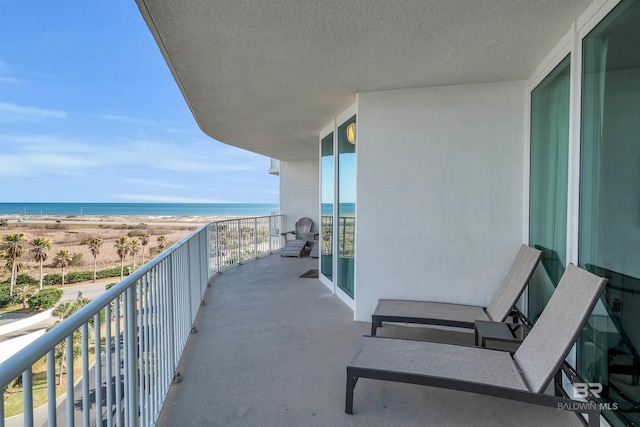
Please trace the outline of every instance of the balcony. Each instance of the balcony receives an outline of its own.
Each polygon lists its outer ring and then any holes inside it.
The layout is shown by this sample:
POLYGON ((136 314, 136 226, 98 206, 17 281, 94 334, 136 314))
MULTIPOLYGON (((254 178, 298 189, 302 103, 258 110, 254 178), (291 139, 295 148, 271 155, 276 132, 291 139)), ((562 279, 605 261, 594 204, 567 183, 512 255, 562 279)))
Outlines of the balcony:
MULTIPOLYGON (((90 320, 100 325, 100 311, 104 308, 107 318, 121 319, 104 337, 98 369, 89 369, 90 347, 83 338, 83 377, 77 393, 69 389, 71 405, 60 404, 57 409, 76 419, 76 425, 94 425, 97 417, 106 425, 314 426, 423 426, 427 425, 558 426, 581 425, 576 416, 567 412, 489 397, 425 387, 361 379, 355 391, 354 415, 344 414, 345 368, 358 346, 360 336, 369 334, 370 324, 353 321, 353 313, 317 279, 299 277, 317 266, 317 259, 279 257, 277 252, 269 256, 265 245, 280 248, 268 238, 256 237, 257 230, 266 228, 255 219, 256 228, 215 223, 197 231, 67 320, 69 331, 80 329, 85 338, 90 320), (243 264, 230 269, 221 256, 238 257, 243 264), (209 279, 210 288, 200 280, 202 270, 211 272, 214 265, 216 273, 209 279), (98 389, 83 379, 92 377, 103 386, 98 389), (222 241, 240 243, 223 249, 222 241), (96 412, 95 400, 103 403, 96 412), (224 239, 219 232, 229 233, 224 239)), ((40 344, 39 354, 15 357, 0 366, 0 380, 5 384, 21 371, 25 388, 31 383, 30 366, 52 350, 49 345, 62 336, 55 329, 49 332, 49 343, 40 344)), ((384 325, 380 335, 471 343, 473 334, 432 329, 384 325)), ((67 423, 63 416, 55 417, 56 404, 31 411, 32 403, 27 397, 25 417, 6 421, 6 425, 42 425, 48 414, 51 425, 67 423)), ((26 349, 27 355, 37 349, 37 342, 26 349)))
MULTIPOLYGON (((353 312, 316 279, 300 278, 307 270, 317 268, 317 260, 306 258, 282 258, 276 254, 224 272, 212 280, 212 286, 205 295, 206 305, 201 307, 195 323, 199 333, 190 336, 185 353, 178 367, 184 379, 171 387, 157 425, 294 426, 466 426, 490 425, 495 426, 581 426, 576 416, 566 412, 510 401, 426 387, 361 379, 356 389, 354 415, 344 414, 346 366, 353 356, 361 336, 369 333, 371 324, 353 321, 353 312)), ((381 335, 473 343, 473 334, 436 330, 427 335, 424 329, 386 325, 380 331, 381 335)))

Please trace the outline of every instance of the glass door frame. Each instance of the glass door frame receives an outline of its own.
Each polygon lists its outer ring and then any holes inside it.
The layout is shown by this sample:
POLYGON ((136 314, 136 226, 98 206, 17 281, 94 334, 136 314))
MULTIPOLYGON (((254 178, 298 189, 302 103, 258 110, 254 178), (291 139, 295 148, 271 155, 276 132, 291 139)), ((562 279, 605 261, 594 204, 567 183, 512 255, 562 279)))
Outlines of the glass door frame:
MULTIPOLYGON (((322 140, 333 133, 333 153, 332 157, 333 161, 333 178, 332 182, 333 186, 332 193, 333 198, 332 209, 332 216, 334 220, 337 216, 336 195, 338 189, 337 184, 336 151, 336 122, 335 118, 332 122, 323 128, 319 135, 319 186, 320 184, 319 198, 320 238, 322 238, 323 231, 322 226, 322 195, 323 189, 322 185, 323 181, 322 172, 323 174, 322 161, 322 140)), ((322 273, 322 253, 318 259, 319 280, 335 294, 337 287, 335 281, 337 270, 335 260, 332 264, 332 279, 322 273)), ((332 257, 334 257, 337 249, 337 236, 335 224, 332 224, 332 257)))
MULTIPOLYGON (((524 197, 523 212, 523 242, 529 243, 530 211, 530 174, 531 148, 530 144, 531 126, 531 93, 561 62, 567 55, 571 55, 570 76, 569 135, 568 170, 567 216, 566 262, 579 265, 579 254, 580 178, 582 119, 582 81, 583 59, 583 40, 622 0, 598 0, 593 2, 572 25, 570 31, 564 36, 527 81, 526 86, 525 115, 524 180, 523 193, 524 197)), ((577 346, 574 345, 566 360, 575 368, 577 363, 577 346)), ((527 315, 528 299, 528 292, 524 292, 520 307, 527 315)), ((570 392, 572 387, 567 379, 563 378, 564 389, 570 392)), ((602 310, 600 302, 593 311, 602 310)))
MULTIPOLYGON (((319 135, 318 143, 319 163, 319 183, 320 187, 319 196, 319 218, 322 218, 322 139, 333 132, 333 148, 334 166, 333 193, 334 199, 333 208, 332 251, 333 257, 332 279, 330 279, 323 274, 321 267, 322 257, 318 257, 318 262, 319 280, 352 309, 355 310, 355 299, 357 296, 357 268, 354 272, 354 297, 349 296, 348 294, 338 287, 338 264, 337 259, 339 252, 339 227, 337 226, 339 195, 339 178, 338 155, 338 128, 352 117, 357 115, 357 103, 354 103, 322 129, 319 135)), ((357 180, 357 154, 356 156, 356 182, 357 180)), ((356 203, 356 219, 357 217, 357 201, 356 203)), ((358 138, 356 130, 356 144, 358 138)), ((357 220, 356 222, 356 236, 357 234, 357 220)), ((356 118, 356 128, 358 127, 356 118)))

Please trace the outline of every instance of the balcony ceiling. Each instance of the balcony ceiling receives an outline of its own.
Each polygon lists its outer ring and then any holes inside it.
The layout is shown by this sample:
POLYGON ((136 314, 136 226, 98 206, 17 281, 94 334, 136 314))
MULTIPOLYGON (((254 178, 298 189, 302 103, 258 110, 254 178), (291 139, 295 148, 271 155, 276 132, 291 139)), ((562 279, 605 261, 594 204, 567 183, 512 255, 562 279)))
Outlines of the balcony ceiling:
POLYGON ((358 92, 407 88, 521 80, 526 80, 589 4, 590 0, 407 0, 381 1, 359 0, 348 1, 242 0, 217 1, 204 0, 136 0, 141 12, 156 40, 199 126, 210 137, 225 143, 282 160, 309 159, 317 157, 318 132, 354 101, 358 92))

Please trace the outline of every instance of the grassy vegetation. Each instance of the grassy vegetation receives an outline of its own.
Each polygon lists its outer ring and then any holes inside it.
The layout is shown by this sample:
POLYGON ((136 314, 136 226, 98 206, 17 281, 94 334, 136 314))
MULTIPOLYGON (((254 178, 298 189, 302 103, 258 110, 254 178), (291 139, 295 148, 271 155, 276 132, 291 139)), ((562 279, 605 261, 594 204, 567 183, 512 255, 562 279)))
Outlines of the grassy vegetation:
MULTIPOLYGON (((32 371, 33 377, 33 395, 34 409, 47 403, 47 387, 46 364, 46 357, 43 357, 33 365, 32 371)), ((23 412, 23 388, 19 385, 15 385, 4 391, 5 417, 13 416, 23 412)), ((59 371, 60 367, 58 361, 56 364, 56 397, 60 396, 66 392, 66 383, 67 375, 63 372, 61 385, 57 385, 58 380, 60 373, 59 371)), ((73 375, 76 382, 82 380, 82 361, 81 357, 74 357, 73 375)), ((105 348, 105 340, 104 336, 106 327, 103 323, 101 326, 101 353, 105 348)), ((90 349, 89 360, 89 365, 92 366, 95 361, 95 354, 90 349)), ((89 346, 93 350, 95 341, 90 340, 89 346)), ((112 322, 112 337, 114 336, 115 324, 116 323, 112 322)))

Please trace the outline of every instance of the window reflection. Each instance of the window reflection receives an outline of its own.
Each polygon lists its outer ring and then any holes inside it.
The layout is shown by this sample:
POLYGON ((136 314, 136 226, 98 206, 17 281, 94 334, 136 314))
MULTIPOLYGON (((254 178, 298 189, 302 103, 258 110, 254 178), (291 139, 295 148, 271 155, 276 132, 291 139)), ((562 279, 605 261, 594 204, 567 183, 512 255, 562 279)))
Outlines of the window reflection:
POLYGON ((321 223, 320 227, 321 261, 321 273, 330 280, 333 280, 333 220, 334 198, 334 156, 333 143, 334 136, 333 132, 321 139, 321 152, 322 156, 321 163, 321 223))
POLYGON ((356 166, 356 144, 348 142, 346 128, 357 120, 355 115, 338 127, 338 247, 338 277, 337 286, 353 298, 354 294, 354 267, 355 245, 355 210, 356 166))
POLYGON ((579 265, 610 280, 604 294, 581 337, 578 346, 578 371, 586 381, 601 383, 604 387, 601 395, 605 401, 619 404, 619 411, 604 411, 608 421, 615 426, 640 424, 640 330, 638 326, 640 319, 640 119, 640 58, 636 52, 640 41, 640 1, 622 1, 583 41, 583 81, 582 109, 579 265))
POLYGON ((566 265, 567 203, 569 120, 570 78, 570 57, 566 57, 531 93, 530 207, 529 242, 531 246, 543 251, 543 258, 529 283, 528 317, 535 322, 558 284, 566 265))

